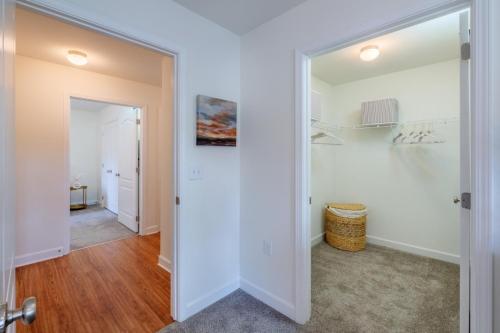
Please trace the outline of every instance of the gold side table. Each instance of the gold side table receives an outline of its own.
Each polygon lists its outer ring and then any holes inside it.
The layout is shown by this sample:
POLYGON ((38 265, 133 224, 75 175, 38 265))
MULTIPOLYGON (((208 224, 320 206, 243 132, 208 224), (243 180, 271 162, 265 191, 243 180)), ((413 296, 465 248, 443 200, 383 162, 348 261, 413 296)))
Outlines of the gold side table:
POLYGON ((83 185, 78 188, 76 188, 72 186, 70 188, 70 194, 73 190, 74 191, 82 190, 82 203, 78 204, 70 204, 70 210, 79 210, 86 209, 87 207, 87 186, 85 185, 83 185))

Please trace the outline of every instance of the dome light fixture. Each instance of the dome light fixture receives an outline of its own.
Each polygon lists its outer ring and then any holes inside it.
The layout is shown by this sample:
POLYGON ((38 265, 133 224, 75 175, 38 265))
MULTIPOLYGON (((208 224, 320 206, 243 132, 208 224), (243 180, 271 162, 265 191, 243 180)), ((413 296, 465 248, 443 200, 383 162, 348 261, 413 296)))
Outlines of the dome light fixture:
POLYGON ((380 51, 378 47, 379 46, 372 45, 371 45, 363 47, 360 51, 360 59, 366 62, 369 62, 374 60, 380 55, 380 51))
POLYGON ((88 63, 87 54, 86 54, 83 52, 75 50, 69 50, 66 57, 68 61, 75 65, 80 66, 86 65, 88 63))

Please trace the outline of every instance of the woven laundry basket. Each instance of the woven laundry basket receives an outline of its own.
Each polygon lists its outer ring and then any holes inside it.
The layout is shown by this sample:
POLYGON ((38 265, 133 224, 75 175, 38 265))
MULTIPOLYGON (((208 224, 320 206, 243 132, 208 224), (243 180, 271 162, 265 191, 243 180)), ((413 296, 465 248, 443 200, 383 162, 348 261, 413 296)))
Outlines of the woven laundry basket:
POLYGON ((366 207, 361 204, 345 204, 331 203, 325 207, 325 217, 326 241, 329 245, 342 250, 353 251, 359 251, 365 249, 366 243, 366 223, 367 219, 366 214, 366 207))

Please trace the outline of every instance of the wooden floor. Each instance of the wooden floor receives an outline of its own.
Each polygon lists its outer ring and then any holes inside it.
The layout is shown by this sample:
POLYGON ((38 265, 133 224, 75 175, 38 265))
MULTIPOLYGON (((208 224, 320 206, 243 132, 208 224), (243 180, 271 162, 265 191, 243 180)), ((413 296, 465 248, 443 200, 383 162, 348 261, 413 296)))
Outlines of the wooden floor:
POLYGON ((72 252, 66 256, 56 259, 18 268, 16 272, 17 301, 19 305, 26 296, 37 296, 37 318, 31 326, 25 326, 21 323, 17 323, 17 332, 57 333, 64 332, 155 332, 173 321, 170 316, 170 275, 157 265, 160 245, 160 235, 140 236, 112 242, 72 252))

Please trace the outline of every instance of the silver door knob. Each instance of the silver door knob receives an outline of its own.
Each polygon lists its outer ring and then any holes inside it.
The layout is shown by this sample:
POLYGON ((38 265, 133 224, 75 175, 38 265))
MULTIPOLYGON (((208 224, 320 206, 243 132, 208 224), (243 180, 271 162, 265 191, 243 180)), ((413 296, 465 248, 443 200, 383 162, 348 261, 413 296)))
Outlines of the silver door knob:
POLYGON ((35 320, 36 316, 36 297, 30 297, 25 299, 23 303, 21 308, 13 310, 8 310, 8 304, 6 303, 0 305, 0 333, 5 333, 8 326, 13 322, 20 319, 25 325, 29 325, 35 320))
POLYGON ((461 201, 456 195, 453 199, 453 203, 456 204, 457 204, 461 201))

